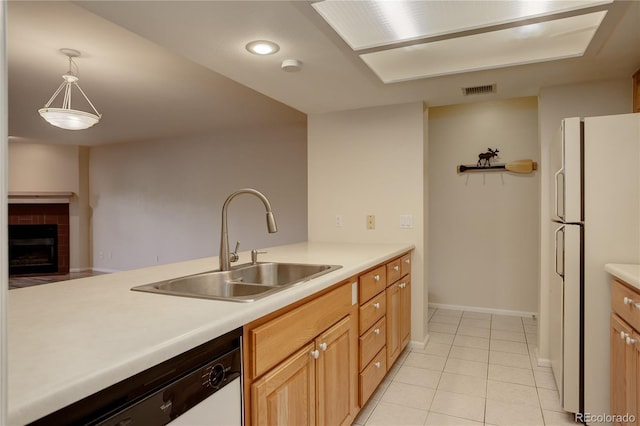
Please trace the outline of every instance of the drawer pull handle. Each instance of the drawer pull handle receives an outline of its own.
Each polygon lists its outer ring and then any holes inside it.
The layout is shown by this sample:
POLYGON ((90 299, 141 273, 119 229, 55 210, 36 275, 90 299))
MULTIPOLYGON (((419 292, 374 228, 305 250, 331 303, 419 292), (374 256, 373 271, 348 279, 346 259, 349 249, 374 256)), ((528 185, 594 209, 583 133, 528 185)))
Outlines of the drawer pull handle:
POLYGON ((377 328, 374 330, 374 334, 378 335, 380 334, 380 330, 381 329, 377 328))
POLYGON ((318 359, 320 354, 318 350, 312 350, 310 353, 310 354, 314 359, 318 359))
POLYGON ((374 365, 376 368, 380 368, 381 367, 381 363, 378 361, 379 362, 375 362, 374 365))
POLYGON ((400 289, 401 288, 405 288, 406 287, 406 283, 402 282, 404 283, 399 284, 400 289))
POLYGON ((381 303, 377 302, 373 304, 373 307, 376 309, 380 309, 380 304, 381 303))
POLYGON ((629 335, 623 331, 620 331, 620 337, 623 341, 624 340, 628 337, 629 337, 629 335))
POLYGON ((636 339, 634 339, 629 336, 627 336, 626 339, 626 344, 628 345, 632 345, 636 343, 636 339))
POLYGON ((378 275, 374 275, 373 279, 375 280, 373 281, 378 281, 380 280, 380 276, 378 275))
POLYGON ((327 347, 327 343, 326 342, 322 342, 319 346, 322 351, 326 351, 327 347))
POLYGON ((396 264, 393 268, 394 271, 399 271, 399 266, 397 265, 396 264))
POLYGON ((629 298, 625 296, 623 299, 623 303, 626 305, 629 305, 633 303, 633 299, 629 298))
POLYGON ((410 259, 406 259, 404 262, 408 264, 410 264, 410 262, 411 264, 410 259))

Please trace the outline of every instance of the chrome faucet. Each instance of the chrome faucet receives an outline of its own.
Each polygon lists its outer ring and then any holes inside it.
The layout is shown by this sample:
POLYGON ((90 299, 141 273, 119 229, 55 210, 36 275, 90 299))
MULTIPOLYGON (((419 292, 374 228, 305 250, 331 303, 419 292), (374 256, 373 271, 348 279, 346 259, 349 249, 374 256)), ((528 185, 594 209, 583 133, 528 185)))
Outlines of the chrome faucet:
MULTIPOLYGON (((262 201, 265 207, 268 232, 273 233, 277 232, 277 227, 270 203, 264 194, 254 189, 249 188, 245 188, 237 191, 228 196, 223 205, 222 212, 222 223, 219 258, 220 262, 219 270, 225 271, 229 270, 231 261, 230 257, 228 236, 227 213, 228 206, 232 199, 241 194, 251 194, 256 196, 262 201)), ((237 260, 237 256, 234 256, 233 262, 237 260)))

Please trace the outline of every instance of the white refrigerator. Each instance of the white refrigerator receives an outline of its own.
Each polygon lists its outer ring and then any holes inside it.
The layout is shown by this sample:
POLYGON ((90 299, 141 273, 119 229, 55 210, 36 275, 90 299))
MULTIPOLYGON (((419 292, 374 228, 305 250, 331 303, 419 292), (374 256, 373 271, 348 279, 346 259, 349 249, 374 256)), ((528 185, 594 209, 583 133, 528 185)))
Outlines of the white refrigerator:
POLYGON ((564 119, 550 150, 552 224, 551 275, 549 285, 550 358, 554 375, 564 410, 574 413, 609 414, 609 396, 610 378, 609 369, 610 279, 604 269, 605 263, 640 263, 640 114, 625 114, 613 116, 564 119))

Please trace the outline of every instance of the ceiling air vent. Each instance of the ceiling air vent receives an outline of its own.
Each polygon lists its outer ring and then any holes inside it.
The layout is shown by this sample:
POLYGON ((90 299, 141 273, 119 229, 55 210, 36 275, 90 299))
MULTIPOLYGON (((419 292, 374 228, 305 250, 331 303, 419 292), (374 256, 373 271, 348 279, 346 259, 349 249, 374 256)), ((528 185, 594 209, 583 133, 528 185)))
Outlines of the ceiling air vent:
POLYGON ((495 84, 491 84, 489 85, 485 85, 472 87, 468 87, 462 88, 462 91, 464 96, 473 95, 485 94, 490 93, 494 93, 498 90, 496 90, 497 85, 495 84))

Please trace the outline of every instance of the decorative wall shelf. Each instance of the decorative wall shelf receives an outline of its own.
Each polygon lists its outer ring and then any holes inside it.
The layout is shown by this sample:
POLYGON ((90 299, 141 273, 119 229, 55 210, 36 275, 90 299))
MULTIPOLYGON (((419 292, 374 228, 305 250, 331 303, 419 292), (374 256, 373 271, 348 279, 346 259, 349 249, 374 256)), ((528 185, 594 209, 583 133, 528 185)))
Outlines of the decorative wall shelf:
POLYGON ((530 160, 519 160, 517 161, 511 162, 504 164, 488 165, 484 166, 472 165, 461 165, 457 166, 457 173, 480 172, 510 172, 524 174, 531 173, 538 168, 537 162, 530 160))

